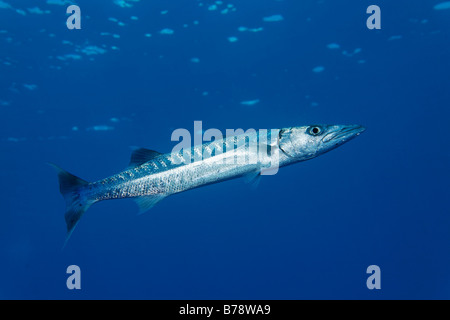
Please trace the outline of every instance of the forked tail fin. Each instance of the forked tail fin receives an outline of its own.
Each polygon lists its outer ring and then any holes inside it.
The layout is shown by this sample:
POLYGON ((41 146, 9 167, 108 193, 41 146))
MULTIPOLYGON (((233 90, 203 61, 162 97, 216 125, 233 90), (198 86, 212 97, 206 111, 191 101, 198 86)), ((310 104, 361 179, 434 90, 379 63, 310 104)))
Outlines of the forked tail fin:
POLYGON ((57 172, 60 186, 60 191, 66 202, 66 209, 65 218, 67 226, 67 234, 64 246, 66 244, 79 220, 84 213, 95 201, 88 199, 83 195, 83 191, 89 183, 73 175, 53 164, 49 163, 57 172))

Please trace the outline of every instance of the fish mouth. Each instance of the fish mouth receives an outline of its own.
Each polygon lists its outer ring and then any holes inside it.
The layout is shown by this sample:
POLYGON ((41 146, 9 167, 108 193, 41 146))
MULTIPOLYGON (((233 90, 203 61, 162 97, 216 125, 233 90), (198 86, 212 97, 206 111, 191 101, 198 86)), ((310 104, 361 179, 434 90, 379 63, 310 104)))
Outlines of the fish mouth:
POLYGON ((322 140, 323 143, 343 143, 352 139, 358 136, 367 129, 360 125, 349 125, 332 132, 329 133, 324 136, 322 140))

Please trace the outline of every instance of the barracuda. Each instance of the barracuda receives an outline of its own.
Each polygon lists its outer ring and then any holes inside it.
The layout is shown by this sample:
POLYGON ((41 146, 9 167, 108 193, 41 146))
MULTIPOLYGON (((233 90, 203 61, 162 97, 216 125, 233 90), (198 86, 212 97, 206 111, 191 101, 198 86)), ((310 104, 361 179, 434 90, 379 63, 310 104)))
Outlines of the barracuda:
POLYGON ((146 211, 167 196, 210 184, 245 176, 249 180, 255 181, 261 176, 280 167, 311 159, 329 151, 356 137, 365 130, 361 125, 313 125, 251 132, 243 135, 229 137, 193 147, 189 150, 180 150, 165 154, 143 148, 135 150, 132 155, 129 167, 124 171, 102 180, 90 183, 75 176, 52 164, 58 174, 61 192, 66 202, 65 218, 67 226, 67 241, 84 212, 94 203, 105 200, 128 198, 136 199, 141 213, 146 211))

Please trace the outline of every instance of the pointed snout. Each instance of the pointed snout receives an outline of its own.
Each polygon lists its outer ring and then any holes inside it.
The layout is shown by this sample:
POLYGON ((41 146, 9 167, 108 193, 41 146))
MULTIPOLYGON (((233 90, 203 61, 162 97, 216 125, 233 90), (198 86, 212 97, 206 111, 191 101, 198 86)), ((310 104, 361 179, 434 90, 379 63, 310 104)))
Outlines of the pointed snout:
POLYGON ((353 134, 357 136, 358 135, 366 130, 366 128, 360 125, 347 125, 349 126, 344 126, 341 131, 341 133, 349 133, 353 134))
POLYGON ((336 143, 340 144, 348 141, 358 136, 367 129, 360 125, 343 125, 341 126, 336 126, 338 127, 327 134, 326 134, 322 140, 322 142, 327 143, 336 143))

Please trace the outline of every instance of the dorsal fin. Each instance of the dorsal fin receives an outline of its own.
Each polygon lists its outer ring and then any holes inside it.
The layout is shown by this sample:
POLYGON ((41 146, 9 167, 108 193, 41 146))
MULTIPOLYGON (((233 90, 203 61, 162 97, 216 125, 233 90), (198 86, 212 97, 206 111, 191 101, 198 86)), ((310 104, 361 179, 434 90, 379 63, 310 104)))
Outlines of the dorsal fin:
POLYGON ((131 157, 130 163, 129 164, 129 168, 131 167, 135 167, 143 164, 161 155, 162 154, 156 151, 143 148, 138 148, 133 150, 131 157))

